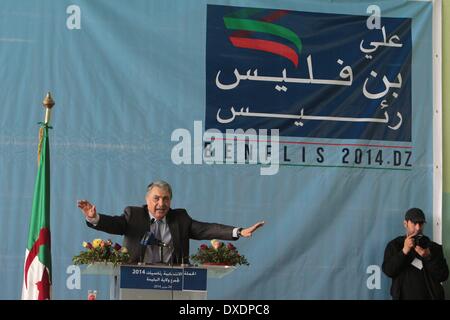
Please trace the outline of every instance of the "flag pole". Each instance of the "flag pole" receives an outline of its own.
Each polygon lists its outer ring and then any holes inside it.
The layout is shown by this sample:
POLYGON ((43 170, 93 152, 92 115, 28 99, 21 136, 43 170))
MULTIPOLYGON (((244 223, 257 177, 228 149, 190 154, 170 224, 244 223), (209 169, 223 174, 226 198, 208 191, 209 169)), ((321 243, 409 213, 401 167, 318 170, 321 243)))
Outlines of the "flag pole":
POLYGON ((49 91, 43 101, 43 105, 46 109, 44 124, 48 125, 50 121, 51 114, 51 110, 55 103, 51 96, 51 94, 49 91))

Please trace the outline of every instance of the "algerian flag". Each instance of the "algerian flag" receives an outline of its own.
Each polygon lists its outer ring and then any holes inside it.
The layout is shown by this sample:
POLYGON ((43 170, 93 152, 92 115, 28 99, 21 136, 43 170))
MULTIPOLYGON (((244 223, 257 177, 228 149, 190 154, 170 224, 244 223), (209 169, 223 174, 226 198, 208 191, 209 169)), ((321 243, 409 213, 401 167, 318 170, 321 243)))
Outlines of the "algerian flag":
POLYGON ((49 126, 46 124, 41 124, 38 151, 38 168, 35 186, 32 208, 27 247, 25 255, 24 272, 22 295, 22 300, 39 300, 50 299, 52 276, 51 278, 50 221, 50 168, 49 145, 48 132, 49 126))

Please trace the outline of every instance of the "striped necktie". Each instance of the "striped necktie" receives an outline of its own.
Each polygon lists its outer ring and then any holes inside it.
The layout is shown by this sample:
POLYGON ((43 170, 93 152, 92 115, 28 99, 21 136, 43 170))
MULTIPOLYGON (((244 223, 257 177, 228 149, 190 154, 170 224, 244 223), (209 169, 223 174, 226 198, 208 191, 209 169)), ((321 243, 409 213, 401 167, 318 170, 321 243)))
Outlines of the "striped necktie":
POLYGON ((156 220, 155 222, 155 226, 154 233, 156 239, 162 241, 161 233, 162 223, 164 223, 160 220, 156 220))

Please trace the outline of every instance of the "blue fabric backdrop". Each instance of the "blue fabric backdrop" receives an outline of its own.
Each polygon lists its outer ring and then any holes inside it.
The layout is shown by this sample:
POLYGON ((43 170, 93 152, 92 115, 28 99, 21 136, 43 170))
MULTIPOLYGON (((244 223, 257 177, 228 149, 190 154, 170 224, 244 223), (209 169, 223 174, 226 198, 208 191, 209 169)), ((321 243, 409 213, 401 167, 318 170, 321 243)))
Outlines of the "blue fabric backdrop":
MULTIPOLYGON (((250 267, 242 267, 223 279, 212 279, 208 285, 210 299, 389 299, 389 279, 381 273, 379 287, 371 288, 366 282, 381 263, 386 242, 402 233, 403 213, 411 206, 421 207, 432 221, 432 184, 433 180, 431 3, 420 1, 309 1, 137 0, 127 3, 119 0, 23 1, 3 0, 0 10, 0 74, 3 80, 0 91, 2 110, 0 120, 0 281, 0 299, 20 298, 23 265, 36 169, 38 122, 44 120, 41 102, 47 91, 51 91, 56 102, 52 120, 51 143, 53 296, 57 299, 86 299, 88 289, 98 289, 98 298, 108 298, 108 279, 82 275, 80 289, 69 286, 71 257, 80 251, 82 241, 108 236, 87 228, 76 205, 76 199, 90 199, 102 213, 120 214, 125 206, 144 204, 145 186, 152 180, 161 179, 171 182, 174 192, 173 207, 183 207, 197 220, 245 226, 264 219, 267 224, 250 239, 242 239, 235 244, 250 261, 250 267), (174 164, 170 156, 176 143, 170 139, 175 129, 184 128, 194 134, 194 121, 202 121, 205 128, 280 129, 280 156, 278 173, 263 177, 259 165, 174 164), (270 14, 281 9, 289 11, 285 16, 271 23, 289 28, 302 40, 302 50, 272 34, 250 36, 282 43, 296 50, 300 63, 297 68, 287 59, 270 53, 233 46, 228 38, 235 31, 225 28, 222 17, 244 7, 263 9, 261 14, 270 14), (254 112, 297 114, 302 104, 306 115, 345 117, 384 118, 383 98, 369 99, 362 92, 365 79, 371 80, 366 91, 379 92, 386 88, 383 75, 394 84, 400 71, 403 80, 396 99, 389 90, 389 123, 364 123, 305 120, 304 127, 295 126, 292 119, 248 118, 225 125, 216 122, 217 108, 248 107, 254 112), (257 68, 260 76, 281 77, 284 68, 288 77, 308 78, 307 58, 311 54, 315 78, 339 80, 339 71, 347 65, 353 69, 353 83, 349 86, 335 86, 327 84, 286 84, 287 91, 273 89, 276 84, 242 80, 235 90, 219 90, 214 82, 217 71, 223 67, 223 83, 233 83, 235 67, 243 75, 257 68), (372 4, 379 5, 388 40, 397 33, 403 46, 399 48, 380 46, 370 59, 365 57, 359 46, 370 48, 370 42, 384 42, 381 30, 367 30, 367 7, 372 4), (80 29, 76 27, 70 5, 80 8, 80 29), (403 122, 397 132, 386 127, 397 125, 396 113, 402 112, 403 122), (378 77, 369 76, 377 68, 378 77)), ((191 241, 191 254, 203 242, 191 241)))

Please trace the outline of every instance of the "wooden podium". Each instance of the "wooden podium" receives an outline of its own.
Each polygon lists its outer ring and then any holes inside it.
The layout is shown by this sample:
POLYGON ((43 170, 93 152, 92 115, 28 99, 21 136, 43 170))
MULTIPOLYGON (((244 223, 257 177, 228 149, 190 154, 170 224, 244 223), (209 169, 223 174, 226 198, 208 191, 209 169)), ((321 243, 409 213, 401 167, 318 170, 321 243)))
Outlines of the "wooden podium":
POLYGON ((200 300, 207 299, 207 278, 222 278, 236 269, 236 267, 230 266, 205 265, 197 266, 179 266, 157 265, 122 265, 114 267, 112 264, 96 263, 97 264, 87 265, 86 269, 81 272, 87 275, 98 275, 110 277, 110 300, 200 300))

